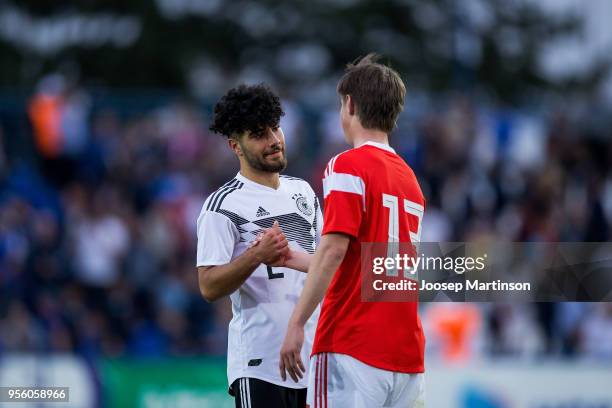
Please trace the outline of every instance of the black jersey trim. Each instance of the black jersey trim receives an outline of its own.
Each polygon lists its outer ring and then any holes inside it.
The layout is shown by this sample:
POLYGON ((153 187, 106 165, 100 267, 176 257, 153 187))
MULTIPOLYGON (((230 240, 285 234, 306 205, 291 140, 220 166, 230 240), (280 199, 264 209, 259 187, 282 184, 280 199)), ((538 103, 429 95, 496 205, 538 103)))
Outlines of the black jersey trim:
POLYGON ((219 198, 218 196, 218 203, 213 206, 213 211, 218 212, 223 202, 226 198, 228 195, 237 190, 241 189, 244 185, 244 183, 240 182, 238 182, 238 184, 224 192, 219 198))
POLYGON ((209 211, 213 208, 214 208, 214 203, 219 196, 221 194, 228 189, 232 187, 238 183, 238 180, 235 178, 226 183, 220 187, 214 192, 211 194, 206 202, 206 210, 209 211))

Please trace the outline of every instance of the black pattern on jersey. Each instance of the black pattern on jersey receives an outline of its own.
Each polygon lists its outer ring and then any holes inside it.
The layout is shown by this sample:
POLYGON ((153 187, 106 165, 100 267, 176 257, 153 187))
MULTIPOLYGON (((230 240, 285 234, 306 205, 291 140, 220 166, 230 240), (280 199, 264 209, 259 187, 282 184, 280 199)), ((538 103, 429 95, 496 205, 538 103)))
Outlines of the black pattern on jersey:
POLYGON ((243 183, 234 178, 222 186, 218 189, 212 194, 210 196, 205 203, 206 209, 208 211, 218 211, 220 208, 222 203, 229 194, 243 187, 243 183))
POLYGON ((242 217, 237 214, 227 210, 223 209, 219 209, 217 212, 222 214, 228 217, 237 227, 244 224, 249 223, 250 221, 242 217))
MULTIPOLYGON (((251 222, 250 221, 242 217, 237 214, 227 210, 223 209, 219 209, 217 212, 224 215, 230 219, 234 224, 237 228, 240 234, 240 238, 239 242, 246 242, 242 235, 249 231, 242 227, 251 222)), ((261 229, 258 229, 259 230, 251 232, 255 235, 261 231, 261 229)))
POLYGON ((310 223, 297 213, 291 213, 257 220, 252 222, 262 228, 271 228, 275 220, 279 221, 280 226, 288 241, 295 241, 305 250, 310 253, 314 253, 313 245, 314 241, 313 227, 310 223))
MULTIPOLYGON (((241 236, 239 242, 245 242, 246 240, 242 235, 248 233, 256 235, 266 228, 270 228, 276 219, 279 222, 280 226, 288 241, 296 241, 303 249, 309 253, 314 253, 314 237, 316 233, 316 228, 300 215, 296 213, 291 213, 250 221, 233 212, 224 209, 220 209, 216 211, 222 214, 229 218, 236 226, 241 236)), ((316 224, 316 215, 315 217, 315 226, 316 224)))

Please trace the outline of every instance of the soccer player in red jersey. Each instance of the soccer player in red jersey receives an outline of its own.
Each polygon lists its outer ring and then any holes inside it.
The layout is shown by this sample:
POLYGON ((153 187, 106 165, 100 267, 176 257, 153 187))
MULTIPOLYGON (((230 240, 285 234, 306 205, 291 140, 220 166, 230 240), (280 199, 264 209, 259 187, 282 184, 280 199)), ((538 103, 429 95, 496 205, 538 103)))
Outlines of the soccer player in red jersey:
POLYGON ((306 255, 289 260, 296 267, 308 268, 308 276, 302 293, 292 315, 281 351, 280 371, 284 380, 287 374, 296 382, 305 372, 300 356, 304 336, 304 325, 319 303, 323 300, 313 348, 309 373, 308 403, 311 408, 364 407, 424 407, 424 337, 415 302, 364 302, 361 298, 361 243, 416 243, 419 239, 425 201, 413 171, 388 143, 389 134, 395 128, 398 115, 403 110, 405 87, 397 71, 377 62, 376 55, 370 54, 354 64, 349 65, 337 88, 341 101, 340 117, 346 141, 354 147, 332 158, 326 168, 323 179, 324 193, 324 222, 321 242, 311 259, 306 255))

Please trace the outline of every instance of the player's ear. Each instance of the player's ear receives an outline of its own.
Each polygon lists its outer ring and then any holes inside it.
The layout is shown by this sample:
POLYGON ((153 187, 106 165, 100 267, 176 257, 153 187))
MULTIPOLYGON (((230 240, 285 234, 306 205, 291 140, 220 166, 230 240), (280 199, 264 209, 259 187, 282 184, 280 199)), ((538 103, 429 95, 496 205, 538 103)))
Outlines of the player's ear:
POLYGON ((239 157, 243 155, 242 150, 240 144, 237 139, 238 138, 233 137, 229 137, 228 140, 228 144, 229 146, 235 153, 239 157))
POLYGON ((347 109, 348 112, 352 117, 355 113, 355 109, 353 101, 351 97, 351 95, 346 95, 346 99, 345 102, 347 109))

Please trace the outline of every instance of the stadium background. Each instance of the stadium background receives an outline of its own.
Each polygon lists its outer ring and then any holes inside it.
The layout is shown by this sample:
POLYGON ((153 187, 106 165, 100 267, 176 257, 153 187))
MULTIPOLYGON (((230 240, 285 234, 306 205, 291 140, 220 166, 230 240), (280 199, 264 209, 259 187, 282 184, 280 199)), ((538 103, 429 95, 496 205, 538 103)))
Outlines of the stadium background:
MULTIPOLYGON (((208 305, 199 294, 195 267, 195 220, 206 195, 237 172, 237 163, 222 138, 207 131, 213 103, 226 89, 238 83, 267 81, 281 94, 286 114, 282 121, 289 157, 287 173, 307 179, 320 194, 322 168, 332 155, 345 149, 338 124, 335 85, 345 63, 372 50, 380 53, 401 73, 408 87, 406 108, 391 142, 417 173, 428 202, 422 241, 609 241, 612 218, 612 59, 612 3, 605 0, 512 0, 397 0, 382 2, 360 0, 294 1, 157 0, 153 1, 89 1, 70 6, 38 1, 0 2, 0 386, 59 385, 71 386, 71 406, 215 407, 232 405, 225 392, 224 359, 229 309, 227 300, 208 305)), ((583 303, 495 304, 435 304, 421 306, 427 338, 428 400, 431 407, 612 407, 612 305, 583 303)))

